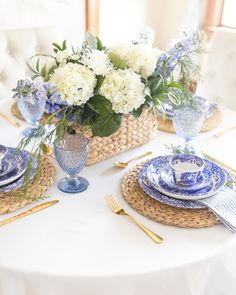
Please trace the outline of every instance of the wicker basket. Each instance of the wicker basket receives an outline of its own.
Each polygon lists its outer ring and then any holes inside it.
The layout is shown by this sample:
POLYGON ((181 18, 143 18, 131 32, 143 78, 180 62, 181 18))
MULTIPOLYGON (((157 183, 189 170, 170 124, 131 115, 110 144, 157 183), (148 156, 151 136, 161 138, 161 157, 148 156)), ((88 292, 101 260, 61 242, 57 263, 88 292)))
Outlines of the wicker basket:
POLYGON ((86 164, 91 165, 114 156, 115 155, 138 146, 143 144, 155 138, 157 129, 157 120, 156 120, 152 110, 148 109, 144 109, 142 113, 139 118, 135 118, 130 114, 126 116, 123 116, 120 128, 114 133, 108 137, 92 137, 87 134, 89 138, 89 151, 88 158, 86 164))
MULTIPOLYGON (((91 130, 84 134, 89 138, 89 152, 87 161, 86 165, 91 165, 101 161, 109 158, 115 155, 143 144, 155 138, 157 129, 157 122, 156 117, 152 110, 148 108, 145 108, 139 118, 134 118, 134 116, 130 114, 126 116, 123 116, 120 128, 114 133, 108 137, 92 137, 92 133, 91 130)), ((12 113, 19 118, 23 119, 18 109, 16 104, 12 104, 12 113)), ((82 132, 78 127, 76 132, 82 132)))

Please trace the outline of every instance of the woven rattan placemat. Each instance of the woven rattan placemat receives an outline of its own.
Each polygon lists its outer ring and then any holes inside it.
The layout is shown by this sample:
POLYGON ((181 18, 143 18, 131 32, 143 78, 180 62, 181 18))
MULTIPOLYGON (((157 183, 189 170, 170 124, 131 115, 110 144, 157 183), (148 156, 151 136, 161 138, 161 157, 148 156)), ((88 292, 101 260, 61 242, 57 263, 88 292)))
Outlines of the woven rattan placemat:
POLYGON ((141 214, 155 221, 170 225, 174 225, 180 227, 184 227, 199 228, 212 226, 221 222, 216 217, 216 216, 207 209, 186 209, 178 208, 166 205, 159 202, 152 198, 143 191, 139 186, 137 177, 139 169, 142 167, 142 164, 138 164, 126 173, 122 181, 121 187, 123 196, 127 203, 133 208, 141 214))
POLYGON ((7 193, 0 193, 0 214, 8 213, 14 211, 23 207, 33 202, 44 195, 44 194, 53 183, 55 174, 55 170, 52 164, 47 157, 41 159, 39 170, 37 174, 29 183, 25 192, 23 192, 23 187, 7 193))
MULTIPOLYGON (((213 112, 212 116, 206 119, 205 120, 202 127, 201 132, 204 132, 209 131, 217 127, 222 120, 223 116, 219 109, 217 108, 215 108, 213 112)), ((160 115, 158 118, 158 130, 164 131, 166 132, 175 133, 175 131, 172 120, 170 119, 163 119, 160 115)))

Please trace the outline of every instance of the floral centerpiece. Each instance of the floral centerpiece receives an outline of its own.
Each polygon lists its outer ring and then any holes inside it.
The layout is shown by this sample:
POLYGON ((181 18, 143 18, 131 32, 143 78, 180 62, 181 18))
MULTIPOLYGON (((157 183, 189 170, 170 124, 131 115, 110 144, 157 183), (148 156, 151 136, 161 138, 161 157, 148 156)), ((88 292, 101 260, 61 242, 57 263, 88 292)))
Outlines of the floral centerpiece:
MULTIPOLYGON (((62 45, 52 43, 55 55, 37 54, 30 59, 27 64, 32 73, 32 78, 18 81, 14 97, 18 100, 27 99, 32 102, 40 97, 46 100, 45 113, 48 114, 37 129, 37 136, 43 142, 55 136, 62 136, 66 133, 75 133, 79 125, 80 131, 89 130, 92 138, 97 137, 101 138, 113 135, 121 128, 123 118, 127 116, 133 120, 137 120, 142 116, 143 112, 153 110, 167 100, 179 105, 181 95, 186 89, 187 81, 191 73, 198 69, 193 59, 194 55, 201 52, 205 34, 197 32, 190 36, 186 36, 165 52, 151 46, 153 35, 151 30, 143 30, 135 41, 129 44, 119 44, 108 48, 104 46, 99 38, 87 33, 87 38, 80 48, 73 48, 69 52, 65 40, 62 45), (179 66, 182 85, 176 82, 173 73, 179 66), (44 124, 55 124, 50 132, 45 132, 44 124)), ((29 143, 29 138, 22 141, 22 145, 29 143)))

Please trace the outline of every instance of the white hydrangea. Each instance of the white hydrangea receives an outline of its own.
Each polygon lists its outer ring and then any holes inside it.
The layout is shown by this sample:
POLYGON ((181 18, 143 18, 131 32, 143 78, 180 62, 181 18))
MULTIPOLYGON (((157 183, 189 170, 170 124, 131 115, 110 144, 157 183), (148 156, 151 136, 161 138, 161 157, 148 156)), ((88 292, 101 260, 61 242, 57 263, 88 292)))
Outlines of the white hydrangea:
POLYGON ((120 44, 113 47, 108 51, 112 53, 112 54, 119 57, 120 59, 124 61, 126 67, 131 69, 142 76, 143 78, 147 78, 149 76, 154 72, 156 65, 158 59, 161 53, 158 49, 150 47, 150 46, 142 44, 136 45, 132 44, 126 45, 128 44, 120 44))
POLYGON ((105 96, 112 104, 112 109, 117 113, 127 114, 134 110, 138 109, 145 101, 144 97, 145 97, 144 91, 146 86, 141 82, 141 76, 128 69, 124 70, 119 69, 113 71, 107 75, 99 91, 101 95, 105 96))
POLYGON ((105 75, 109 73, 113 68, 113 65, 112 65, 108 56, 104 51, 102 51, 95 49, 90 50, 92 51, 87 52, 87 54, 82 57, 82 60, 81 60, 84 65, 86 65, 95 72, 96 75, 105 75))
POLYGON ((94 90, 96 83, 96 78, 93 72, 88 68, 82 65, 70 63, 67 63, 65 66, 57 68, 51 76, 49 82, 51 84, 55 85, 57 91, 61 96, 62 99, 65 100, 68 105, 81 105, 87 102, 88 99, 93 96, 94 90))

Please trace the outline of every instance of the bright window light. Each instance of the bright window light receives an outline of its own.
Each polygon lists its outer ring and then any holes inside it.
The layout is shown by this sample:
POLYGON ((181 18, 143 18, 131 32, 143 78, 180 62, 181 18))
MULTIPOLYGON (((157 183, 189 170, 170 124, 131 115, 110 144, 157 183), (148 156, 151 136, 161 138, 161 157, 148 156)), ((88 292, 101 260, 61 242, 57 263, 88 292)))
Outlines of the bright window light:
POLYGON ((224 3, 223 11, 222 16, 221 23, 224 27, 225 26, 236 28, 236 1, 234 0, 225 0, 224 3))

